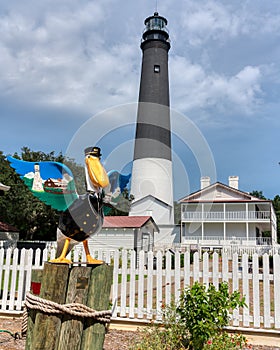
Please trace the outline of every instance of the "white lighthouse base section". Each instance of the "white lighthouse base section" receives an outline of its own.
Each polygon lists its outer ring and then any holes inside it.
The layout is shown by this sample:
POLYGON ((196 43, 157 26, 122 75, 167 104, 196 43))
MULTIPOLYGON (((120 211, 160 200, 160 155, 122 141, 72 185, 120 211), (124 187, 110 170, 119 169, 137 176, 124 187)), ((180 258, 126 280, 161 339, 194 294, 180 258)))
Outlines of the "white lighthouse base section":
POLYGON ((132 216, 152 216, 157 225, 174 225, 173 196, 172 162, 170 160, 155 158, 146 158, 134 160, 132 174, 131 193, 135 198, 132 203, 129 215, 132 216))
POLYGON ((171 248, 173 249, 176 244, 180 244, 180 225, 158 225, 159 229, 159 232, 156 232, 154 238, 154 248, 156 251, 159 250, 166 251, 166 250, 171 248))

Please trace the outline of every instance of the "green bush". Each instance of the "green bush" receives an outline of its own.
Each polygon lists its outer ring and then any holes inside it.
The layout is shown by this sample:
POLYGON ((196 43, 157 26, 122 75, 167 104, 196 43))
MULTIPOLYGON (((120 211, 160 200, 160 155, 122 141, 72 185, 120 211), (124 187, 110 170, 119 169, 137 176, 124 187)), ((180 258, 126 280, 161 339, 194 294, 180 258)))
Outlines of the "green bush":
POLYGON ((185 345, 188 341, 189 335, 185 328, 181 326, 178 322, 178 316, 176 313, 176 307, 173 302, 171 306, 163 307, 163 324, 155 323, 153 322, 148 326, 141 330, 139 336, 135 342, 131 345, 130 350, 180 350, 186 349, 185 345))
POLYGON ((229 334, 225 332, 221 332, 221 333, 217 335, 213 338, 208 340, 202 349, 207 350, 219 350, 224 349, 228 350, 232 349, 236 350, 237 349, 251 349, 252 347, 253 346, 247 344, 247 342, 246 337, 240 334, 229 334))
POLYGON ((163 308, 163 325, 152 324, 141 332, 139 340, 131 349, 144 350, 181 350, 185 349, 192 350, 204 350, 237 349, 243 349, 246 345, 246 339, 241 335, 229 335, 223 331, 223 328, 229 324, 229 313, 237 307, 246 307, 245 300, 237 290, 230 295, 227 282, 221 283, 217 291, 212 284, 207 288, 197 282, 191 287, 188 287, 183 291, 177 304, 173 303, 169 306, 163 308))
POLYGON ((177 311, 180 321, 185 324, 185 328, 190 332, 190 345, 196 350, 203 349, 204 344, 210 339, 221 332, 224 327, 228 325, 229 319, 229 312, 238 307, 242 307, 246 306, 245 302, 245 298, 240 296, 240 292, 235 291, 231 294, 229 294, 228 284, 224 282, 220 284, 218 291, 213 285, 209 285, 207 290, 205 286, 195 282, 191 288, 186 288, 181 295, 177 311))

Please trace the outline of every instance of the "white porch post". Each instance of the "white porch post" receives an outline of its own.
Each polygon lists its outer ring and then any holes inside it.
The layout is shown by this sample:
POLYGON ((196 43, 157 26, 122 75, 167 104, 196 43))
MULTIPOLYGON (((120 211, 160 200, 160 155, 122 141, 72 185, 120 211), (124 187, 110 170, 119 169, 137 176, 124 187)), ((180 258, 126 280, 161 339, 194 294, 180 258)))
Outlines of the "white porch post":
POLYGON ((180 222, 181 220, 180 235, 180 242, 182 245, 183 241, 182 239, 183 237, 183 225, 182 220, 183 222, 183 215, 184 205, 185 204, 181 205, 181 209, 180 214, 181 214, 181 218, 180 222))
POLYGON ((202 222, 202 240, 204 240, 204 222, 202 222))
POLYGON ((223 225, 224 241, 226 241, 226 205, 224 202, 223 207, 224 214, 223 217, 223 222, 224 220, 223 225))
POLYGON ((202 202, 202 240, 204 240, 204 205, 202 202))
POLYGON ((248 207, 248 203, 245 204, 246 208, 246 233, 247 243, 249 240, 249 225, 248 220, 249 216, 248 207))

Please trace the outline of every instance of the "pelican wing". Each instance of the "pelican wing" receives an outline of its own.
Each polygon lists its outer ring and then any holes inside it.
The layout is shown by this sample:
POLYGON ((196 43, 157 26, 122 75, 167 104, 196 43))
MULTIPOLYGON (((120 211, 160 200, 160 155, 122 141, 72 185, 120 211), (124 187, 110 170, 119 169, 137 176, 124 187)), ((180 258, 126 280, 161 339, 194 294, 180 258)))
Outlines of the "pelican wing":
POLYGON ((25 184, 35 196, 48 205, 49 205, 54 209, 61 211, 65 211, 78 197, 72 172, 67 166, 61 163, 49 161, 43 162, 29 162, 21 160, 8 156, 7 159, 10 163, 11 167, 20 175, 25 184))
POLYGON ((104 209, 104 215, 110 215, 110 213, 119 202, 122 197, 125 190, 129 193, 129 183, 131 176, 131 174, 124 175, 115 170, 111 170, 113 171, 108 172, 109 181, 109 185, 105 188, 104 209))

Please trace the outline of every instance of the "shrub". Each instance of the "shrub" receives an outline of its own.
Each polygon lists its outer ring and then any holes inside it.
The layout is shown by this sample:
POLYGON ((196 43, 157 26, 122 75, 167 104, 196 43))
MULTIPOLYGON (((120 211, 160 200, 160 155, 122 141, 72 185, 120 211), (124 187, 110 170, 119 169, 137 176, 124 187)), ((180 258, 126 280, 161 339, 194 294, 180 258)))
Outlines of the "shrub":
POLYGON ((221 333, 217 335, 213 338, 208 340, 207 341, 203 348, 205 350, 219 350, 224 349, 228 350, 232 349, 236 350, 237 349, 250 349, 253 347, 250 345, 248 345, 245 336, 244 336, 240 334, 229 334, 225 332, 221 332, 221 333))
POLYGON ((228 325, 229 319, 229 312, 237 307, 242 307, 246 306, 245 302, 245 298, 240 296, 240 292, 235 291, 231 294, 229 294, 228 284, 224 282, 220 284, 218 291, 213 285, 209 285, 207 290, 205 286, 195 282, 191 288, 186 288, 181 295, 178 307, 176 311, 180 319, 180 323, 184 323, 186 328, 190 334, 190 346, 196 350, 203 349, 204 344, 210 339, 221 332, 224 327, 228 325))
POLYGON ((230 312, 237 307, 245 307, 245 298, 241 297, 240 293, 236 291, 231 294, 229 292, 227 283, 221 283, 217 291, 213 285, 209 285, 208 289, 197 282, 191 287, 187 288, 183 291, 177 304, 173 303, 169 306, 163 308, 163 325, 153 323, 148 327, 141 331, 139 340, 130 348, 134 350, 181 350, 185 349, 192 350, 200 350, 241 349, 246 346, 246 340, 244 336, 240 335, 230 335, 223 332, 223 328, 228 325, 230 312))
POLYGON ((152 322, 150 325, 141 330, 139 336, 135 342, 131 345, 130 349, 133 350, 181 350, 186 349, 185 345, 188 341, 189 334, 184 327, 178 323, 178 316, 176 313, 176 307, 174 303, 170 304, 172 305, 163 308, 163 324, 156 323, 152 322))

